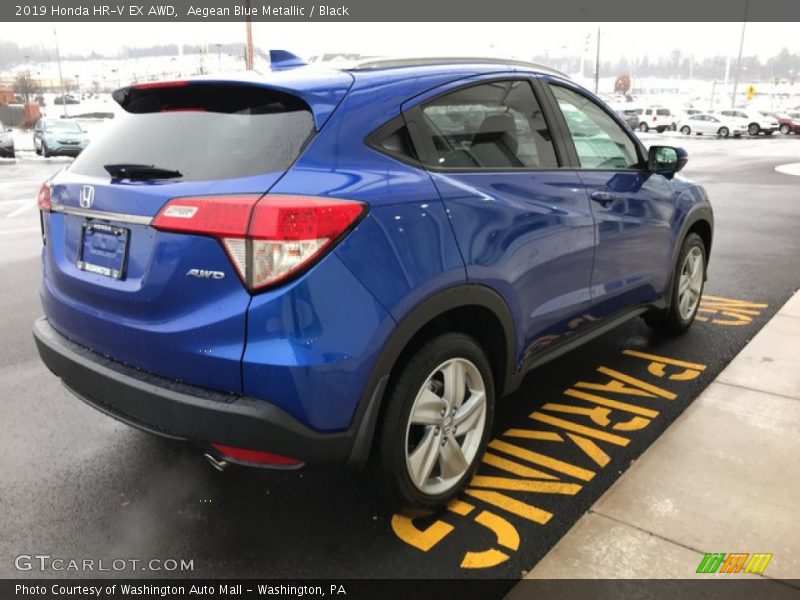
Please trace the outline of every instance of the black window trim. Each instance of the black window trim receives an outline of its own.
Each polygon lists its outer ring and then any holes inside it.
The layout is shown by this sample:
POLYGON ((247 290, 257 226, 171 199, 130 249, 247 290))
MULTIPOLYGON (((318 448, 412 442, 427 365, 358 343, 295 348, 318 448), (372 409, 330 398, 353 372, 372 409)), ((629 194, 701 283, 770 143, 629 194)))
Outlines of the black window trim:
POLYGON ((364 141, 367 147, 383 155, 394 159, 405 164, 419 168, 423 167, 418 147, 410 128, 402 113, 401 112, 387 121, 369 134, 367 136, 364 141), (416 156, 412 157, 402 153, 390 151, 381 146, 381 141, 389 134, 396 131, 405 126, 412 149, 416 156))
POLYGON ((546 94, 550 104, 550 108, 554 114, 554 120, 559 122, 562 134, 562 141, 567 145, 571 163, 571 169, 576 171, 597 172, 607 172, 611 171, 626 172, 636 172, 647 171, 647 153, 641 141, 635 137, 621 118, 601 102, 600 103, 576 86, 552 77, 545 77, 541 83, 546 90, 546 94), (637 166, 621 169, 582 167, 565 119, 554 95, 550 89, 551 86, 561 87, 583 97, 594 104, 609 116, 620 128, 631 141, 636 149, 639 162, 637 166))
POLYGON ((417 165, 430 172, 455 173, 475 173, 479 174, 502 173, 550 172, 567 168, 562 148, 559 143, 559 136, 554 135, 554 130, 547 107, 540 97, 535 81, 538 76, 528 73, 513 72, 513 73, 495 74, 495 77, 471 81, 457 86, 449 87, 438 94, 430 97, 401 112, 407 124, 410 135, 419 159, 417 165), (510 81, 524 81, 528 83, 536 101, 542 111, 546 126, 550 132, 557 163, 556 167, 517 167, 495 168, 469 167, 443 167, 435 165, 432 159, 436 154, 431 139, 431 133, 423 117, 422 111, 423 107, 446 95, 465 89, 493 83, 510 81))

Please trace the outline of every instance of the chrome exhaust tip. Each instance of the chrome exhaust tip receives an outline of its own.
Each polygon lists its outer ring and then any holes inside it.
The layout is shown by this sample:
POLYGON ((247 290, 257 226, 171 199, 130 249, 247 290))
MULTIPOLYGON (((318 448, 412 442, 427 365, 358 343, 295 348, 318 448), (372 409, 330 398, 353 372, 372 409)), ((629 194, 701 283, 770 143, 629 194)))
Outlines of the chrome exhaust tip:
POLYGON ((204 456, 214 469, 221 472, 225 471, 229 464, 227 461, 218 459, 208 453, 205 453, 204 456))

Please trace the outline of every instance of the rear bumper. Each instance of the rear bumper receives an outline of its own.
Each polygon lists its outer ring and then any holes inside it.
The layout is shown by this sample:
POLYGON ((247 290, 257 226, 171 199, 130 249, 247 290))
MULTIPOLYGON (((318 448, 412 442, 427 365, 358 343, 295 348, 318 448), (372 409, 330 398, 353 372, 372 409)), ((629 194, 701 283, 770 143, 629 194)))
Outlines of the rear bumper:
POLYGON ((229 395, 179 383, 134 369, 100 355, 69 340, 54 329, 46 318, 40 318, 34 323, 33 334, 41 359, 71 392, 95 408, 132 426, 161 436, 193 442, 207 448, 211 442, 288 456, 309 464, 347 464, 355 439, 354 432, 319 433, 306 427, 280 408, 258 399, 229 395))

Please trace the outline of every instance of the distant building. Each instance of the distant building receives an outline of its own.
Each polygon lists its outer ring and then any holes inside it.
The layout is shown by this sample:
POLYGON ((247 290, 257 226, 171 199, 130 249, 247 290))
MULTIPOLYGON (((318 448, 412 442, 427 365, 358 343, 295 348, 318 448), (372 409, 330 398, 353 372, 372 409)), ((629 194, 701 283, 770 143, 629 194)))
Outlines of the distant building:
POLYGON ((14 98, 15 94, 11 89, 0 88, 0 106, 4 106, 13 103, 14 98))

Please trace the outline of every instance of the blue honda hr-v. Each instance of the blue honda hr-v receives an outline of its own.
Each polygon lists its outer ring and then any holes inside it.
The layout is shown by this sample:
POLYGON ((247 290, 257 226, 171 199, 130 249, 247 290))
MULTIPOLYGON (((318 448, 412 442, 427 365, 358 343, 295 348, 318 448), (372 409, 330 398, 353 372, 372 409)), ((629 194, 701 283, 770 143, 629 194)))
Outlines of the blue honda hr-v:
POLYGON ((693 322, 704 286, 714 220, 704 189, 676 175, 688 158, 683 150, 666 146, 645 147, 610 108, 560 73, 532 64, 504 60, 456 59, 373 61, 338 70, 306 65, 288 53, 274 50, 269 73, 138 84, 117 90, 113 96, 126 113, 71 164, 42 186, 39 196, 43 241, 41 298, 45 315, 33 325, 41 358, 74 394, 98 409, 138 428, 197 444, 218 468, 230 463, 278 468, 325 464, 372 468, 390 500, 410 506, 438 506, 462 491, 480 462, 491 430, 495 401, 518 388, 527 371, 640 314, 654 328, 680 334, 693 322))

